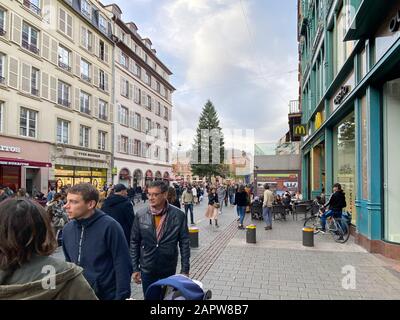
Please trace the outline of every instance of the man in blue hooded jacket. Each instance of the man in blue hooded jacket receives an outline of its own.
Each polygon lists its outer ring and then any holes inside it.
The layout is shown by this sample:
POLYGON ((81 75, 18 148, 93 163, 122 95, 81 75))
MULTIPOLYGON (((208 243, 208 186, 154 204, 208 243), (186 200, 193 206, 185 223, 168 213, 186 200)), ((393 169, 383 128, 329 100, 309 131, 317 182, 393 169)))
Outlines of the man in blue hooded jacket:
POLYGON ((68 262, 73 262, 84 269, 83 274, 93 289, 100 300, 120 300, 129 298, 131 293, 131 277, 133 269, 127 242, 123 231, 119 223, 98 209, 95 209, 99 198, 99 193, 91 184, 83 183, 74 186, 69 189, 67 197, 67 204, 64 206, 69 217, 72 221, 65 226, 63 232, 63 249, 65 257, 68 262))

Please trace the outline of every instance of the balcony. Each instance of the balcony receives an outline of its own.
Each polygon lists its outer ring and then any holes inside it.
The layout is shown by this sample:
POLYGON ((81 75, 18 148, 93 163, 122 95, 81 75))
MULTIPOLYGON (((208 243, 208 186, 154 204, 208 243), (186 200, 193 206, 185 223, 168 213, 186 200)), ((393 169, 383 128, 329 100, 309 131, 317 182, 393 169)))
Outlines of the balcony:
POLYGON ((71 68, 68 64, 66 64, 61 61, 59 61, 58 64, 59 67, 69 72, 71 72, 72 69, 71 68))
POLYGON ((99 119, 106 121, 108 121, 108 118, 106 114, 99 114, 99 119))
POLYGON ((24 6, 33 12, 38 15, 41 15, 41 9, 35 5, 29 0, 24 0, 23 3, 24 6))
POLYGON ((32 87, 31 90, 31 94, 35 96, 39 96, 39 89, 35 88, 32 87))
POLYGON ((91 82, 91 78, 87 75, 83 74, 81 74, 81 79, 85 81, 90 83, 91 82))
POLYGON ((6 33, 6 32, 3 27, 4 26, 0 26, 0 36, 4 36, 6 33))
POLYGON ((39 54, 39 50, 36 46, 36 45, 31 44, 25 40, 22 40, 22 47, 34 53, 35 54, 39 54))
POLYGON ((100 82, 99 84, 99 88, 104 91, 105 91, 105 84, 100 82))
POLYGON ((68 107, 69 108, 71 104, 68 100, 63 99, 59 97, 58 100, 58 104, 64 106, 64 107, 68 107))
POLYGON ((86 107, 82 108, 81 106, 80 111, 80 112, 90 115, 91 113, 91 112, 90 108, 86 107))
POLYGON ((289 115, 301 113, 299 101, 297 100, 293 100, 289 102, 289 115))

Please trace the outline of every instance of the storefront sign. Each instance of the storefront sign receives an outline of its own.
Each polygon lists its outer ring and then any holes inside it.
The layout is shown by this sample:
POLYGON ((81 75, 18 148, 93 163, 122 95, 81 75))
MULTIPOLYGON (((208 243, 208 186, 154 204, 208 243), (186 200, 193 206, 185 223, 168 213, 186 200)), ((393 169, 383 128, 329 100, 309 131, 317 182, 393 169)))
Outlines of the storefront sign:
POLYGON ((22 166, 41 167, 45 167, 49 168, 52 167, 52 164, 43 162, 31 161, 20 159, 4 158, 0 158, 0 165, 18 166, 22 166))
POLYGON ((390 22, 389 29, 392 32, 397 32, 399 30, 400 22, 400 10, 399 10, 396 15, 392 18, 390 22))
POLYGON ((12 146, 0 145, 0 151, 6 152, 19 153, 21 152, 21 149, 18 147, 12 146))
POLYGON ((307 134, 307 125, 305 124, 301 124, 299 125, 294 125, 293 129, 294 133, 294 136, 306 136, 307 134))
POLYGON ((64 155, 68 157, 73 157, 87 159, 93 160, 106 161, 106 155, 102 154, 86 152, 87 151, 83 151, 71 149, 66 148, 65 151, 64 155))
POLYGON ((334 100, 335 105, 340 105, 343 100, 347 94, 348 94, 350 90, 350 86, 346 85, 344 86, 342 86, 339 92, 336 96, 334 100))

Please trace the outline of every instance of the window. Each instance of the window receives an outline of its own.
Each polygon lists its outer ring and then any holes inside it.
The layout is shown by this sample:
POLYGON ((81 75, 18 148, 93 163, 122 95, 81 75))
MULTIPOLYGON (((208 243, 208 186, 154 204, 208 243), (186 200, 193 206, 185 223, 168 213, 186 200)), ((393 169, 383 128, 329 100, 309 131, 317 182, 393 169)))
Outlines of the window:
POLYGON ((0 102, 0 132, 4 131, 3 130, 3 121, 4 115, 3 117, 4 111, 4 103, 2 102, 0 102))
POLYGON ((145 129, 146 133, 149 133, 151 129, 151 119, 147 118, 146 117, 145 124, 145 129))
POLYGON ((121 53, 120 60, 120 64, 123 66, 127 69, 129 69, 129 59, 127 55, 122 52, 121 53))
POLYGON ((105 45, 104 41, 100 40, 99 43, 99 56, 101 60, 105 61, 105 45))
POLYGON ((26 7, 33 12, 38 15, 42 14, 41 13, 40 4, 40 0, 24 0, 23 3, 25 7, 26 7))
POLYGON ((141 68, 136 62, 136 76, 139 78, 141 78, 141 68))
POLYGON ((155 159, 159 159, 160 153, 160 147, 156 146, 155 150, 154 151, 154 155, 155 159))
POLYGON ((38 45, 38 37, 39 31, 34 28, 25 22, 23 23, 22 36, 22 47, 36 54, 40 53, 39 52, 38 45))
POLYGON ((159 123, 157 123, 156 126, 156 138, 160 138, 161 127, 159 123))
POLYGON ((37 96, 39 96, 39 81, 40 83, 39 76, 39 70, 33 67, 32 66, 31 75, 31 94, 37 96))
POLYGON ((156 85, 156 91, 159 92, 160 92, 161 88, 160 84, 157 80, 156 85))
POLYGON ((107 34, 108 30, 108 27, 106 19, 101 15, 99 15, 99 26, 100 30, 104 33, 107 34))
POLYGON ((58 81, 58 104, 66 107, 70 107, 70 85, 67 84, 61 81, 58 81))
POLYGON ((134 102, 140 105, 141 103, 141 89, 136 87, 135 86, 134 98, 134 102))
POLYGON ((61 68, 70 72, 71 70, 71 51, 67 49, 62 46, 59 46, 58 51, 58 64, 61 68))
POLYGON ((127 97, 128 99, 129 95, 129 81, 125 79, 121 78, 121 95, 127 97))
POLYGON ((73 34, 73 18, 69 13, 68 15, 67 11, 62 8, 59 8, 59 12, 58 29, 64 34, 70 38, 72 38, 73 34))
POLYGON ((85 92, 81 91, 80 94, 80 111, 87 114, 90 114, 90 107, 89 109, 90 103, 90 95, 85 92))
POLYGON ((165 158, 166 156, 165 161, 168 162, 169 162, 169 151, 166 147, 165 152, 165 158))
POLYGON ((128 126, 129 112, 129 111, 126 107, 122 106, 120 108, 120 119, 119 123, 123 125, 128 126))
POLYGON ((161 114, 161 104, 162 103, 158 102, 157 103, 156 115, 160 116, 161 114))
POLYGON ((36 138, 37 124, 37 116, 38 112, 29 109, 23 108, 21 106, 20 115, 20 135, 22 136, 36 138))
POLYGON ((80 125, 80 140, 79 144, 82 148, 83 147, 89 148, 90 142, 90 128, 85 126, 80 125))
POLYGON ((5 55, 1 53, 0 54, 0 84, 5 84, 5 55))
POLYGON ((138 155, 137 156, 141 154, 141 142, 140 140, 136 140, 135 138, 134 143, 134 155, 138 155))
POLYGON ((103 120, 107 121, 108 117, 107 116, 107 103, 104 101, 100 99, 99 102, 99 118, 103 120))
POLYGON ((83 59, 81 59, 81 78, 86 81, 89 82, 91 81, 90 76, 90 63, 83 59))
POLYGON ((82 37, 81 42, 82 40, 82 46, 89 51, 93 50, 92 49, 92 42, 93 36, 91 32, 92 31, 90 31, 84 27, 82 27, 82 37))
POLYGON ((0 36, 4 36, 6 32, 5 29, 6 24, 5 21, 6 14, 4 10, 0 8, 0 36))
POLYGON ((57 122, 57 143, 61 143, 68 144, 69 140, 69 122, 61 119, 58 119, 57 122))
POLYGON ((91 17, 91 9, 90 5, 87 0, 82 0, 81 3, 81 11, 83 15, 90 19, 91 17))
POLYGON ((164 129, 165 141, 168 142, 169 140, 169 131, 167 127, 164 127, 164 129))
POLYGON ((144 80, 146 84, 151 85, 151 77, 147 71, 144 76, 144 80))
POLYGON ((148 110, 151 110, 152 103, 152 99, 150 95, 148 95, 147 98, 147 104, 146 106, 148 110))
POLYGON ((145 148, 145 154, 146 158, 151 158, 151 145, 150 143, 146 143, 145 148))
POLYGON ((99 73, 99 88, 103 90, 105 90, 105 74, 103 70, 100 70, 99 73))
POLYGON ((168 120, 169 118, 168 111, 167 107, 164 106, 164 119, 168 120))
POLYGON ((129 142, 128 137, 122 136, 121 136, 121 152, 126 153, 128 153, 128 146, 129 142))
POLYGON ((135 113, 134 116, 134 129, 139 130, 141 130, 141 115, 137 113, 135 113))
POLYGON ((98 149, 100 150, 104 150, 102 151, 106 150, 106 137, 107 133, 103 131, 99 131, 98 134, 98 149))

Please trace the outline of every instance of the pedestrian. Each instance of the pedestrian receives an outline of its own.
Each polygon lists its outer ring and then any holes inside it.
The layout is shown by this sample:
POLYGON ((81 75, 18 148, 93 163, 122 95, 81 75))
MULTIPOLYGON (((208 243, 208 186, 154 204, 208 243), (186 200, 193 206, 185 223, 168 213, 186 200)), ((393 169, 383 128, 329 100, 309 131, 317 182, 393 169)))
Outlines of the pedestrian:
POLYGON ((194 225, 193 208, 194 200, 194 196, 192 192, 192 187, 189 185, 185 190, 182 195, 182 203, 184 204, 185 214, 187 218, 187 221, 189 221, 188 216, 188 211, 190 211, 191 225, 194 225))
POLYGON ((52 228, 53 226, 54 234, 56 235, 56 239, 59 239, 59 233, 63 231, 64 225, 68 223, 68 217, 64 208, 64 204, 62 200, 62 196, 60 193, 56 193, 52 201, 46 205, 46 211, 51 222, 52 228))
POLYGON ((16 196, 19 197, 24 197, 29 198, 29 195, 26 190, 27 189, 21 188, 19 189, 18 190, 16 196))
POLYGON ((52 201, 56 192, 55 189, 55 188, 56 187, 52 186, 51 185, 50 190, 47 195, 47 201, 48 203, 52 201))
POLYGON ((127 191, 127 195, 130 202, 131 200, 131 202, 134 207, 135 204, 135 200, 134 202, 135 196, 135 188, 134 188, 130 186, 127 191))
POLYGON ((236 191, 234 186, 232 183, 228 188, 228 194, 230 205, 233 206, 235 202, 235 199, 234 201, 236 191))
POLYGON ((271 230, 272 228, 272 207, 274 199, 274 195, 273 194, 271 190, 270 192, 270 187, 267 183, 264 186, 265 191, 264 192, 263 212, 263 217, 266 224, 265 230, 271 230))
POLYGON ((218 201, 218 196, 214 187, 210 187, 210 192, 208 196, 208 205, 207 210, 205 215, 210 221, 210 225, 212 225, 212 220, 215 220, 215 226, 219 228, 218 221, 218 210, 220 205, 218 201))
POLYGON ((239 217, 239 224, 238 228, 240 229, 244 229, 243 223, 245 216, 245 214, 246 206, 249 205, 249 199, 244 186, 240 186, 239 190, 235 195, 235 203, 234 203, 237 207, 237 213, 239 217))
POLYGON ((23 198, 15 198, 4 201, 0 204, 0 300, 97 300, 96 295, 82 274, 83 269, 75 264, 51 257, 57 247, 57 243, 50 222, 44 208, 29 199, 23 198), (49 278, 49 270, 55 277, 49 278))
POLYGON ((178 199, 177 200, 176 192, 175 188, 171 186, 169 186, 168 189, 168 194, 167 199, 168 203, 180 209, 181 209, 181 205, 178 199))
POLYGON ((106 199, 107 193, 107 191, 103 191, 105 190, 99 192, 99 200, 96 206, 97 209, 101 209, 106 199))
POLYGON ((8 198, 8 196, 6 192, 6 188, 8 188, 4 185, 0 185, 0 203, 8 198))
POLYGON ((148 189, 146 185, 144 189, 141 194, 143 202, 146 203, 147 199, 148 199, 147 196, 148 189))
POLYGON ((217 194, 219 201, 219 214, 222 214, 222 208, 226 194, 226 191, 223 185, 220 185, 217 190, 217 194))
POLYGON ((190 255, 189 236, 186 218, 184 212, 167 202, 168 187, 166 183, 162 181, 155 181, 150 184, 148 191, 149 201, 149 205, 138 211, 132 228, 131 243, 130 249, 133 267, 133 280, 138 284, 142 283, 142 288, 145 296, 148 287, 153 283, 161 279, 174 275, 176 271, 178 260, 178 245, 181 258, 181 273, 189 277, 190 261, 190 255))
POLYGON ((83 274, 93 289, 100 300, 120 300, 129 298, 131 293, 130 281, 132 272, 132 267, 129 254, 129 250, 123 230, 119 223, 109 216, 100 210, 95 209, 99 198, 99 193, 90 183, 82 183, 69 188, 67 196, 67 202, 65 208, 69 217, 72 221, 65 226, 63 232, 63 249, 66 261, 73 262, 84 269, 83 274))
POLYGON ((196 186, 194 185, 191 190, 193 195, 193 203, 197 205, 198 203, 198 198, 199 194, 198 194, 196 186))
POLYGON ((130 241, 131 229, 133 224, 134 216, 134 211, 132 203, 128 197, 128 191, 125 185, 121 184, 117 184, 114 188, 114 194, 113 194, 105 200, 101 210, 117 221, 121 226, 124 232, 127 243, 129 248, 130 241))

